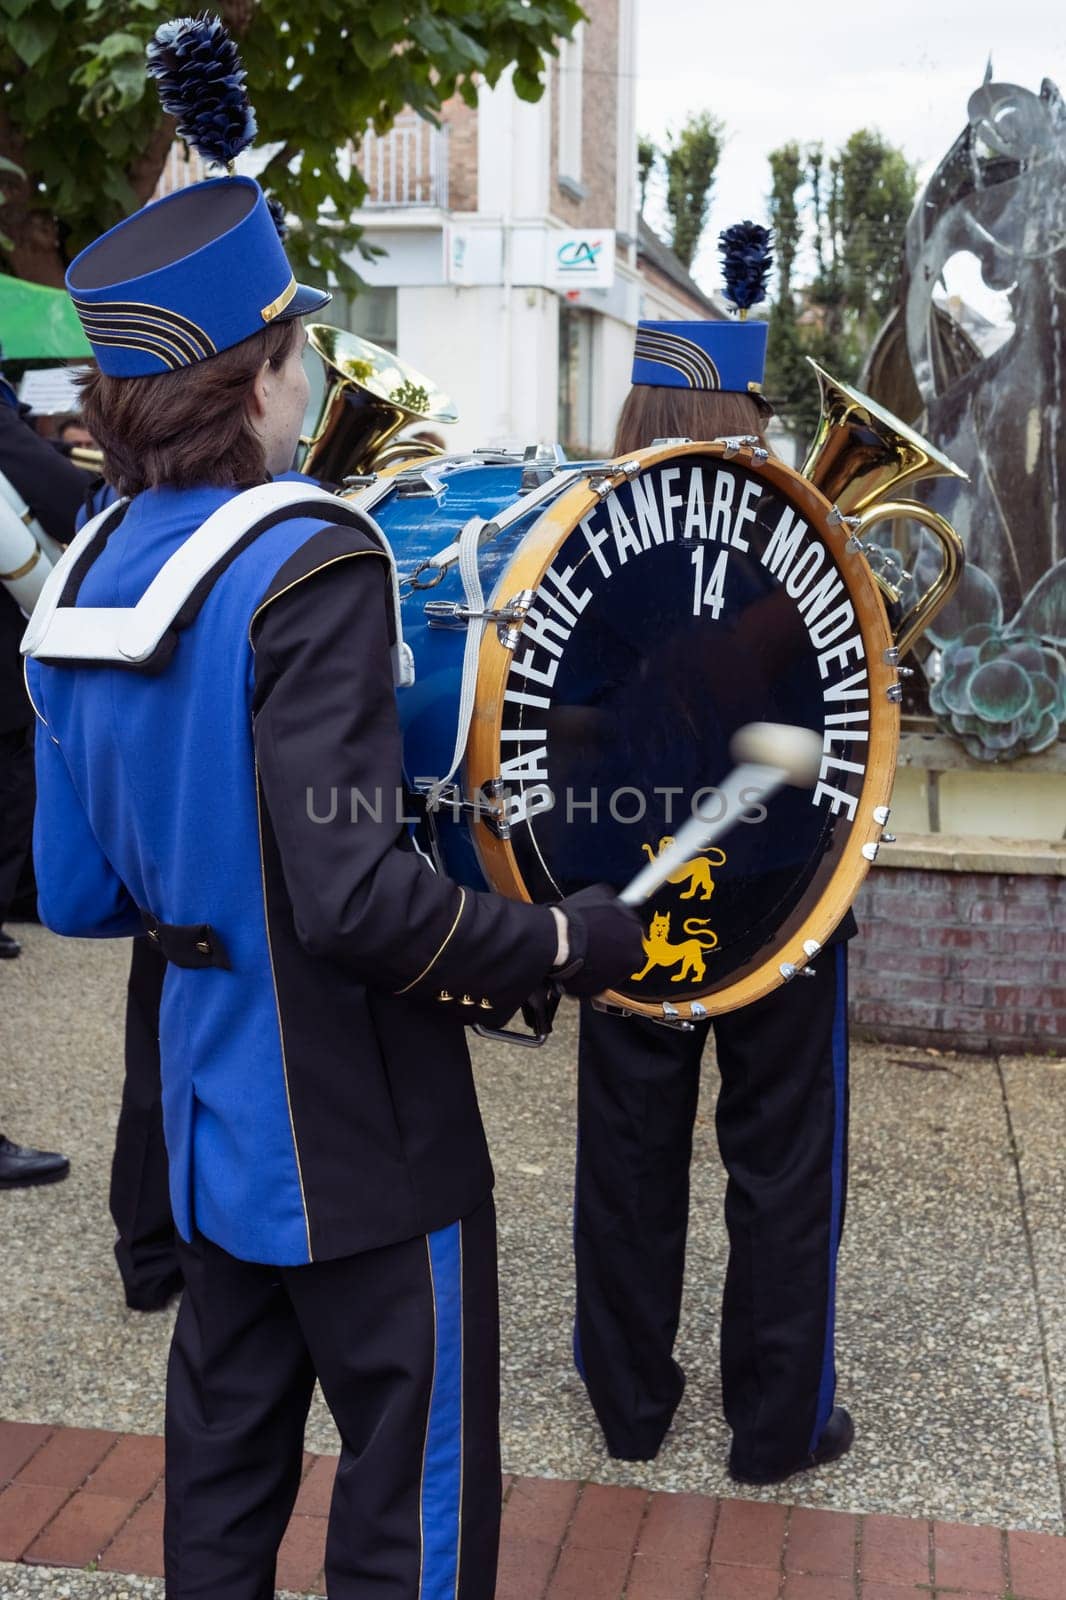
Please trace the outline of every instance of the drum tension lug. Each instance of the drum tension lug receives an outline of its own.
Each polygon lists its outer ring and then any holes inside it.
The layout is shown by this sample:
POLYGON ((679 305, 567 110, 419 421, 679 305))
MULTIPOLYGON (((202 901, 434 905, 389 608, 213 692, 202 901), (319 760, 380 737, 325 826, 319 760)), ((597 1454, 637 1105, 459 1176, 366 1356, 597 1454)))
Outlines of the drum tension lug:
POLYGON ((687 1019, 682 1017, 677 1008, 665 1000, 662 1004, 663 1014, 661 1018, 653 1019, 676 1031, 687 1032, 694 1031, 694 1024, 687 1019))
POLYGON ((509 651, 514 651, 519 642, 526 617, 535 597, 535 591, 527 587, 512 597, 503 609, 503 613, 507 620, 497 620, 497 636, 502 646, 509 651))
POLYGON ((456 601, 429 601, 424 604, 424 614, 429 618, 429 628, 464 630, 472 619, 497 623, 498 637, 505 648, 514 649, 519 641, 520 631, 534 597, 534 591, 527 589, 518 593, 502 608, 473 611, 456 601))
MULTIPOLYGON (((435 803, 426 808, 435 811, 447 809, 456 817, 461 814, 471 816, 476 820, 485 823, 496 836, 502 839, 510 838, 510 826, 504 818, 502 801, 507 787, 499 778, 482 784, 478 800, 470 800, 463 797, 458 783, 452 782, 439 792, 435 803)), ((429 780, 418 779, 413 785, 415 793, 424 796, 431 792, 433 785, 429 780)))
POLYGON ((405 471, 396 476, 396 490, 397 498, 432 498, 439 499, 445 491, 445 486, 441 479, 429 471, 421 470, 409 477, 405 471))
POLYGON ((523 456, 523 469, 520 486, 521 493, 526 494, 539 488, 554 476, 562 464, 563 458, 562 453, 557 445, 534 444, 526 447, 523 456))
POLYGON ((829 526, 834 528, 843 526, 852 531, 861 525, 861 518, 843 513, 838 506, 833 505, 826 519, 829 526))
POLYGON ((601 502, 610 494, 619 483, 632 480, 640 474, 642 464, 634 459, 612 465, 606 470, 598 474, 589 474, 587 480, 590 489, 601 502))
POLYGON ((903 690, 901 684, 895 683, 888 686, 886 690, 886 697, 889 702, 895 704, 901 703, 903 698, 903 690))
POLYGON ((763 461, 768 459, 768 451, 760 445, 759 437, 752 435, 743 436, 723 436, 714 441, 725 446, 723 453, 723 459, 730 460, 736 457, 743 448, 750 451, 752 460, 763 461))
POLYGON ((508 841, 511 836, 511 827, 506 815, 506 801, 508 786, 501 776, 484 781, 479 791, 480 804, 474 808, 478 819, 501 841, 508 841))

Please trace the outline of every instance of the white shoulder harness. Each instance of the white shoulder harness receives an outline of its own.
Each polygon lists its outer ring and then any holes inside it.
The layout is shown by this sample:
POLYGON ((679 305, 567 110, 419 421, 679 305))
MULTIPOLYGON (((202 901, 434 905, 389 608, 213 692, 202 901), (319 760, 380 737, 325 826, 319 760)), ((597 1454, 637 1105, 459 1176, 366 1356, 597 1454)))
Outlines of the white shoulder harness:
POLYGON ((125 502, 116 502, 85 524, 47 578, 20 646, 23 654, 48 661, 103 665, 110 663, 135 667, 150 661, 193 593, 261 521, 278 521, 278 513, 314 517, 332 523, 356 527, 374 540, 389 563, 396 639, 392 654, 395 686, 402 687, 414 682, 413 656, 403 641, 397 573, 391 548, 373 519, 324 490, 296 482, 267 484, 240 493, 212 514, 165 563, 134 607, 107 608, 59 604, 71 573, 125 502))

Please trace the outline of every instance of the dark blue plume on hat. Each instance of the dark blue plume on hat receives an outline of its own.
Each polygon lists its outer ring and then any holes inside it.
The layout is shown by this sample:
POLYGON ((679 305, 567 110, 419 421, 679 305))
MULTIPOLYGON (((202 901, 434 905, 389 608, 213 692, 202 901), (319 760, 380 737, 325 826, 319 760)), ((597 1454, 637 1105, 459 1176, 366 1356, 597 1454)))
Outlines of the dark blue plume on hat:
POLYGON ((255 138, 258 127, 244 86, 246 74, 236 47, 219 18, 206 14, 196 17, 181 18, 160 25, 147 48, 147 68, 156 82, 163 109, 178 119, 178 132, 206 161, 228 166, 255 138))
POLYGON ((273 195, 268 194, 265 196, 268 209, 279 238, 284 241, 288 234, 288 228, 285 209, 281 202, 273 195))
POLYGON ((746 220, 722 231, 719 236, 719 249, 722 259, 725 294, 742 312, 766 298, 767 282, 773 259, 771 251, 771 230, 746 220))

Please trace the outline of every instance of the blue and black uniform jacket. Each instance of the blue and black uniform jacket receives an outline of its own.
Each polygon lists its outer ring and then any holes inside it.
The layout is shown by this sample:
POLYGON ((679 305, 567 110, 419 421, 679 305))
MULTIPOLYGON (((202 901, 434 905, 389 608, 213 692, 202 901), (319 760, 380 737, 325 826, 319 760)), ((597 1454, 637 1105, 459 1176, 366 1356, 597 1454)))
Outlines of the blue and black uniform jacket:
MULTIPOLYGON (((143 933, 145 913, 167 926, 210 925, 214 965, 168 965, 160 1021, 164 1119, 175 1221, 184 1238, 197 1231, 241 1259, 287 1265, 352 1254, 434 1230, 471 1211, 493 1181, 468 1061, 462 996, 509 1013, 539 985, 555 957, 555 926, 549 911, 458 887, 412 850, 393 797, 402 792, 401 745, 389 658, 388 564, 369 534, 300 517, 263 530, 219 572, 160 670, 29 663, 28 682, 40 720, 35 858, 42 919, 58 932, 88 938, 143 933), (350 805, 354 792, 380 806, 350 805)), ((89 566, 72 571, 63 605, 133 606, 164 563, 231 490, 151 490, 134 499, 89 566)))

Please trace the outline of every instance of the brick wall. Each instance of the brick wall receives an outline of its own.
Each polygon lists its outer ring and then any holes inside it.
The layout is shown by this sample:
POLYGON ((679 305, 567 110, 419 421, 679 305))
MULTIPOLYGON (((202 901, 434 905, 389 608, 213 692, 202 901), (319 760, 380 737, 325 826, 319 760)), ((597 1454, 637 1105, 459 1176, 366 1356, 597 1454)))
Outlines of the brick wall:
POLYGON ((588 20, 585 28, 583 57, 582 158, 581 183, 586 192, 585 199, 577 199, 559 186, 558 138, 559 130, 559 75, 556 61, 551 63, 551 153, 549 203, 552 213, 572 227, 611 227, 615 226, 617 179, 617 82, 615 76, 619 46, 619 0, 582 0, 588 20))
POLYGON ((1032 1051, 1066 1053, 1066 879, 1060 876, 874 867, 854 905, 861 935, 850 947, 850 993, 852 1026, 869 1037, 982 1052, 1023 1053, 1032 1051))
POLYGON ((449 209, 454 212, 476 211, 478 204, 478 123, 477 110, 466 105, 459 96, 455 96, 443 106, 441 116, 449 128, 449 209))

